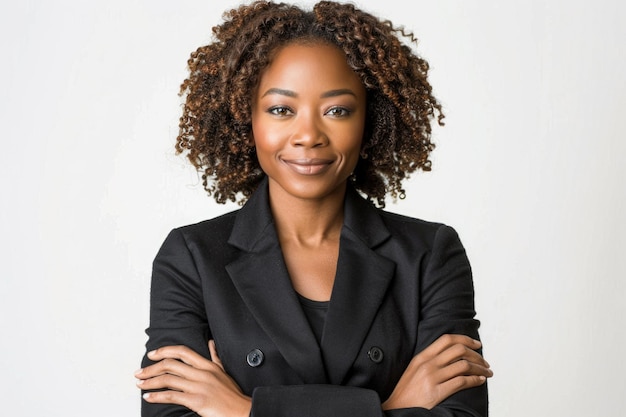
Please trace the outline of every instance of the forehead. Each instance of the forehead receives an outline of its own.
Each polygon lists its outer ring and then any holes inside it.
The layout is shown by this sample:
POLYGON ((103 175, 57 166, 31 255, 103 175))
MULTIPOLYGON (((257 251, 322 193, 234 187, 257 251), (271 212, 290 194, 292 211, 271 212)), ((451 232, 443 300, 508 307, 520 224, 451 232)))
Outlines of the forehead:
POLYGON ((259 84, 259 93, 263 94, 264 90, 277 87, 295 90, 308 90, 316 88, 350 88, 358 90, 364 89, 359 77, 349 66, 344 52, 336 46, 322 43, 310 43, 292 43, 278 49, 275 53, 269 65, 262 72, 259 84))

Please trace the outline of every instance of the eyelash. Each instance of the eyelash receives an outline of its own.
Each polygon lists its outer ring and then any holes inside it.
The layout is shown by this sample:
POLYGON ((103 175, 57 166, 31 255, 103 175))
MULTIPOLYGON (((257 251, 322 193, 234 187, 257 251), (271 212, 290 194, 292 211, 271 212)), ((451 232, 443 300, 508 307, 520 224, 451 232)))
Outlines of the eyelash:
POLYGON ((288 112, 289 113, 293 113, 293 112, 289 107, 283 106, 275 106, 268 109, 268 113, 269 113, 276 116, 286 116, 288 112))
POLYGON ((329 109, 329 110, 325 112, 325 115, 330 115, 336 117, 345 117, 349 116, 352 112, 348 109, 344 107, 338 106, 336 106, 329 109), (338 115, 333 113, 337 111, 339 111, 343 114, 338 115))
MULTIPOLYGON (((339 106, 335 106, 326 111, 323 115, 328 115, 341 118, 342 117, 346 117, 350 115, 352 111, 344 107, 339 106), (341 114, 336 114, 336 112, 341 112, 341 114)), ((285 116, 289 113, 293 113, 292 109, 286 106, 275 106, 268 109, 268 113, 277 116, 285 116)))

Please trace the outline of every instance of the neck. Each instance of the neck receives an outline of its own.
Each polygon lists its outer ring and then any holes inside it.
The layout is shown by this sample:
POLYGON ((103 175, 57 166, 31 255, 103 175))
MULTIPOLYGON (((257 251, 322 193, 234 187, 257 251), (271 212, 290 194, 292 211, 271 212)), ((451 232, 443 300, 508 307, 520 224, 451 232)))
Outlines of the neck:
POLYGON ((310 246, 318 246, 330 240, 339 240, 343 221, 343 215, 344 199, 346 191, 346 185, 344 184, 330 194, 318 199, 305 199, 292 196, 270 180, 269 187, 270 204, 280 242, 287 242, 310 246))

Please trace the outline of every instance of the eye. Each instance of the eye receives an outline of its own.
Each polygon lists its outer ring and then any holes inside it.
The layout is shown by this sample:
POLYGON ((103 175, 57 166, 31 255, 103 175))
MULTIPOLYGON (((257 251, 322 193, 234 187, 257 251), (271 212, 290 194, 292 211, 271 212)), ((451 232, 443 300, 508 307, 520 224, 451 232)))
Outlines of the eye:
POLYGON ((275 106, 268 109, 268 113, 269 113, 276 116, 282 117, 290 115, 294 112, 288 107, 284 106, 275 106))
POLYGON ((352 113, 351 112, 350 110, 344 107, 333 107, 326 111, 325 115, 326 115, 339 118, 348 116, 352 113))

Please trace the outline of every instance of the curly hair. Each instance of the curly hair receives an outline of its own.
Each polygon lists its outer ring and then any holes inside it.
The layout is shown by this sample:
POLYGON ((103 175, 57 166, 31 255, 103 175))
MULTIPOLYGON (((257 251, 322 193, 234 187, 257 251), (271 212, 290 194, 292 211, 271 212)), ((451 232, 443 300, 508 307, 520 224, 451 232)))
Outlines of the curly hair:
POLYGON ((418 43, 413 35, 349 4, 321 1, 309 12, 292 5, 262 1, 256 2, 225 12, 223 24, 213 27, 213 41, 208 45, 199 47, 188 60, 189 77, 182 83, 180 93, 185 99, 176 145, 176 153, 185 153, 192 164, 201 172, 204 188, 217 202, 238 201, 242 205, 265 176, 259 165, 252 140, 251 114, 252 102, 262 71, 270 64, 274 51, 292 42, 316 42, 335 45, 345 53, 349 65, 360 78, 366 90, 366 123, 360 157, 351 179, 355 188, 381 207, 385 207, 385 196, 404 198, 403 180, 418 169, 428 172, 431 168, 430 153, 434 148, 431 138, 431 121, 436 117, 440 126, 444 117, 440 104, 433 95, 427 76, 430 65, 414 53, 409 45, 418 43))

